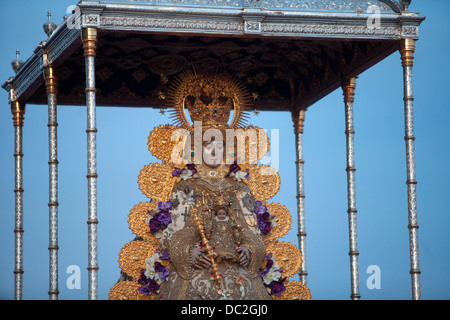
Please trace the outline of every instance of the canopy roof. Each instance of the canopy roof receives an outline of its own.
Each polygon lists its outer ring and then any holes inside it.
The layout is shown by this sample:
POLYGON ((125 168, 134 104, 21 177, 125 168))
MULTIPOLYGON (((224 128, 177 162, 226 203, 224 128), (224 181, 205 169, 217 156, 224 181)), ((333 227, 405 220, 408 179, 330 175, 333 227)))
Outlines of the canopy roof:
POLYGON ((295 107, 307 107, 340 86, 342 77, 359 74, 398 50, 400 38, 418 39, 418 28, 424 17, 409 11, 394 0, 363 1, 326 0, 192 0, 136 1, 114 0, 92 1, 82 0, 78 4, 74 15, 59 25, 49 38, 40 44, 14 77, 5 82, 3 87, 11 92, 11 99, 19 99, 28 104, 48 104, 42 71, 45 65, 51 64, 58 69, 58 105, 85 105, 85 77, 83 49, 81 39, 81 27, 98 27, 96 67, 97 106, 164 107, 165 100, 161 98, 165 88, 164 78, 169 79, 187 66, 193 65, 197 68, 211 67, 226 70, 245 81, 249 90, 255 95, 255 107, 261 110, 289 110, 295 107), (374 28, 372 22, 380 23, 374 28))

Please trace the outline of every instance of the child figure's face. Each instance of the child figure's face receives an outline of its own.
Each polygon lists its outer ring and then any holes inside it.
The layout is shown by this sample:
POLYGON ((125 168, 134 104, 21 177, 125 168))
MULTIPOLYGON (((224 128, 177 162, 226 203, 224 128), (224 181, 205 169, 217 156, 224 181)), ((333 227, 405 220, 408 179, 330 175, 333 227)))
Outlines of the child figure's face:
POLYGON ((227 214, 227 212, 225 210, 221 209, 220 208, 217 212, 217 214, 216 214, 218 219, 220 220, 224 220, 226 218, 227 214))

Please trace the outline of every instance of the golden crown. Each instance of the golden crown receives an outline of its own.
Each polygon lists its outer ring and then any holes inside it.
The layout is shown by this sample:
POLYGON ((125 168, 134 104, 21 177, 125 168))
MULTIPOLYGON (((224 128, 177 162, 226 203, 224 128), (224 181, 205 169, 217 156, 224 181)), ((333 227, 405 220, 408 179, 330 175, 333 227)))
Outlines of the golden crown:
POLYGON ((202 121, 202 126, 207 127, 229 127, 234 129, 239 128, 244 126, 248 116, 246 112, 250 103, 251 96, 245 88, 243 83, 226 73, 218 72, 199 73, 194 69, 187 69, 179 74, 172 82, 168 91, 168 101, 170 106, 174 108, 170 117, 174 121, 174 125, 183 127, 187 129, 193 129, 193 125, 189 121, 186 115, 186 108, 190 116, 191 121, 202 121), (232 110, 233 114, 232 121, 228 123, 232 110))

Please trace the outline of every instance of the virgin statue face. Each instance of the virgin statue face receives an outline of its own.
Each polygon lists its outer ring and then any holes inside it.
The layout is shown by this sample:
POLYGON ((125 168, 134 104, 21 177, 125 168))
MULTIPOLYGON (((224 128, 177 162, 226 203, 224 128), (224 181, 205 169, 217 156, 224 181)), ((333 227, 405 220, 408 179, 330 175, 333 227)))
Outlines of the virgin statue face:
POLYGON ((223 158, 224 150, 223 141, 219 140, 212 140, 211 142, 205 145, 203 145, 203 160, 209 167, 214 168, 218 166, 223 163, 223 158))

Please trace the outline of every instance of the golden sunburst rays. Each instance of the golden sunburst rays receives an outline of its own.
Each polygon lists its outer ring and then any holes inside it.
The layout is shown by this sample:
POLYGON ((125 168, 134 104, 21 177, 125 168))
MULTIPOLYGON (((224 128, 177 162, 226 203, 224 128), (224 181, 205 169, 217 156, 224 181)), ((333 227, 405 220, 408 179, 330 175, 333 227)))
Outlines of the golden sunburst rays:
POLYGON ((234 84, 233 90, 234 94, 234 111, 233 118, 231 122, 230 127, 234 129, 238 128, 242 128, 246 126, 250 117, 251 113, 251 107, 250 109, 251 101, 251 95, 247 89, 244 80, 235 78, 229 79, 230 84, 234 84))
POLYGON ((232 76, 226 72, 220 71, 201 73, 196 71, 195 68, 186 68, 173 78, 167 92, 167 99, 169 111, 169 118, 174 126, 181 127, 193 131, 193 121, 202 121, 203 126, 220 126, 234 128, 232 129, 245 127, 250 116, 251 95, 248 91, 244 81, 232 76), (231 111, 233 111, 232 121, 228 123, 231 111), (187 113, 189 113, 191 122, 189 121, 187 113))

